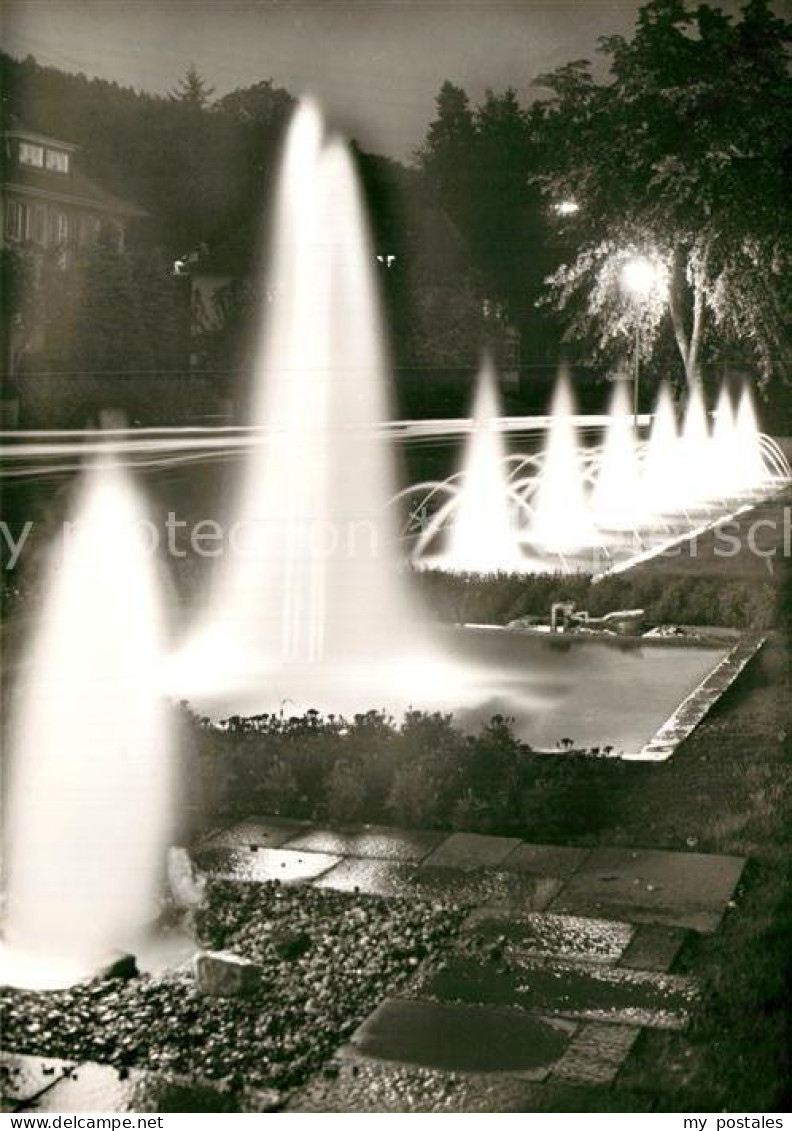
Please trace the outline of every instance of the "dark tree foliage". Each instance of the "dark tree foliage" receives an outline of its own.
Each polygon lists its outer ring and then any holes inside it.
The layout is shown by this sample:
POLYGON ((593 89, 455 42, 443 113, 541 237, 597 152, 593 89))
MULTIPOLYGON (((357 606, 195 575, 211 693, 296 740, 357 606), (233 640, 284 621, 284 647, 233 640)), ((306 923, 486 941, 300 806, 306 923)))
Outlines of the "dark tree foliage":
POLYGON ((587 62, 574 62, 538 80, 552 95, 533 109, 534 125, 542 146, 537 178, 550 202, 573 198, 581 205, 574 223, 581 250, 564 264, 552 281, 552 300, 570 315, 570 331, 604 353, 628 347, 636 315, 627 296, 619 293, 619 262, 635 252, 656 257, 667 279, 660 302, 641 311, 647 351, 669 324, 688 383, 698 379, 703 361, 725 352, 748 351, 765 381, 790 376, 789 323, 792 248, 790 142, 792 135, 792 79, 789 65, 792 24, 775 14, 768 0, 748 0, 735 20, 706 3, 693 8, 681 0, 651 0, 641 8, 633 37, 612 36, 600 42, 611 71, 607 82, 597 83, 587 62))
POLYGON ((170 94, 171 100, 188 104, 200 110, 206 108, 209 103, 214 92, 214 88, 208 86, 200 75, 195 65, 190 63, 185 73, 170 94))
POLYGON ((121 408, 131 421, 173 409, 184 359, 186 322, 183 293, 166 260, 155 252, 122 253, 100 246, 71 253, 64 265, 62 249, 53 249, 44 257, 29 250, 5 252, 5 259, 14 261, 13 274, 24 276, 24 286, 15 299, 16 312, 25 334, 17 382, 23 421, 28 426, 48 424, 82 426, 102 408, 121 408))
POLYGON ((456 224, 427 186, 423 177, 415 170, 407 169, 393 160, 357 152, 357 162, 370 218, 382 292, 386 303, 392 353, 399 367, 433 370, 472 369, 477 365, 486 330, 482 305, 482 287, 470 264, 469 250, 456 224))
POLYGON ((440 207, 454 220, 466 242, 480 295, 496 315, 508 317, 530 341, 532 354, 554 349, 552 329, 535 312, 543 278, 558 263, 539 190, 530 179, 538 156, 529 114, 519 105, 515 92, 510 88, 499 94, 489 89, 481 106, 471 107, 466 92, 446 81, 437 96, 437 114, 415 158, 440 207))
POLYGON ((251 207, 259 217, 262 199, 273 176, 283 128, 294 99, 288 93, 265 81, 211 103, 212 92, 193 66, 170 96, 159 97, 83 75, 72 75, 38 64, 31 56, 21 61, 0 53, 4 116, 15 116, 29 128, 79 144, 79 169, 118 195, 144 207, 149 215, 146 231, 149 242, 160 245, 170 257, 182 255, 203 242, 211 244, 226 237, 243 223, 249 228, 251 207))

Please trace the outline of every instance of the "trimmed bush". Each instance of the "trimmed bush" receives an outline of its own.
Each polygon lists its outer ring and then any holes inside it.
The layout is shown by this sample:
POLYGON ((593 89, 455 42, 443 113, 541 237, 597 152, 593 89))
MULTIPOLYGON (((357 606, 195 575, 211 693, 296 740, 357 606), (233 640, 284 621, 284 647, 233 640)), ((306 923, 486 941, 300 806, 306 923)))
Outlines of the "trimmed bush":
POLYGON ((473 736, 456 729, 449 714, 410 712, 399 725, 382 713, 368 712, 349 721, 339 717, 323 718, 315 712, 300 717, 260 716, 215 724, 194 715, 183 705, 189 794, 204 806, 204 820, 241 818, 263 812, 342 824, 362 821, 523 836, 536 840, 572 835, 593 835, 615 819, 630 766, 618 760, 571 750, 558 755, 537 753, 514 737, 509 720, 496 715, 473 736))

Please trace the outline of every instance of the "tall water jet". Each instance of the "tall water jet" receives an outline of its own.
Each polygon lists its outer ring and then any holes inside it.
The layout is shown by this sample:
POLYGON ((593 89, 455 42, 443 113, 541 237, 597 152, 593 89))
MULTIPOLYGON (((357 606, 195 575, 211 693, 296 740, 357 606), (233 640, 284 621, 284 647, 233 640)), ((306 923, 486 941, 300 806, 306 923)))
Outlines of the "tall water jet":
POLYGON ((736 448, 735 420, 733 408, 727 385, 723 383, 720 389, 715 411, 710 448, 710 495, 714 497, 726 498, 741 490, 736 448))
POLYGON ((684 483, 681 479, 679 465, 679 441, 675 410, 669 387, 663 382, 659 391, 649 441, 644 460, 641 491, 648 510, 657 515, 674 512, 684 494, 684 483))
POLYGON ((703 394, 700 384, 696 381, 689 390, 681 437, 680 450, 679 472, 686 486, 684 504, 691 508, 704 504, 709 497, 711 480, 709 430, 703 394))
POLYGON ((422 633, 406 579, 400 576, 395 514, 387 505, 394 492, 394 468, 380 427, 388 418, 384 342, 373 274, 373 258, 351 155, 341 140, 327 136, 317 107, 304 101, 290 126, 277 195, 267 285, 270 297, 257 350, 252 418, 262 437, 248 457, 229 529, 245 532, 217 574, 207 610, 173 666, 172 686, 188 698, 243 693, 242 707, 278 706, 288 698, 297 706, 338 710, 361 699, 353 683, 363 676, 342 665, 363 665, 369 679, 375 664, 380 675, 373 702, 383 702, 390 680, 385 671, 421 649, 422 633), (245 704, 246 688, 256 697, 245 704))
POLYGON ((637 454, 634 420, 625 383, 620 381, 614 388, 601 463, 593 491, 592 506, 594 520, 601 529, 619 531, 631 529, 639 523, 645 509, 640 496, 640 467, 637 454))
POLYGON ((574 404, 567 374, 562 372, 556 385, 551 411, 552 417, 546 440, 545 450, 535 494, 535 505, 529 537, 529 541, 548 553, 564 554, 594 544, 597 538, 590 518, 580 457, 580 450, 574 422, 574 404))
POLYGON ((466 445, 460 489, 444 558, 446 568, 461 571, 488 573, 521 570, 524 566, 517 528, 516 499, 512 498, 506 467, 506 449, 499 425, 500 411, 493 365, 486 359, 480 372, 474 405, 472 430, 466 445))
POLYGON ((764 462, 757 419, 752 396, 747 383, 742 390, 735 419, 734 432, 734 459, 736 471, 736 486, 739 491, 751 491, 762 487, 768 478, 768 473, 764 462))
POLYGON ((53 548, 45 597, 16 698, 10 745, 11 767, 6 828, 9 865, 4 945, 0 957, 0 982, 38 987, 65 985, 92 972, 120 950, 133 948, 157 915, 159 886, 171 821, 171 752, 166 706, 160 694, 163 618, 153 561, 144 539, 146 514, 132 486, 116 466, 92 468, 82 487, 75 523, 66 526, 53 548))

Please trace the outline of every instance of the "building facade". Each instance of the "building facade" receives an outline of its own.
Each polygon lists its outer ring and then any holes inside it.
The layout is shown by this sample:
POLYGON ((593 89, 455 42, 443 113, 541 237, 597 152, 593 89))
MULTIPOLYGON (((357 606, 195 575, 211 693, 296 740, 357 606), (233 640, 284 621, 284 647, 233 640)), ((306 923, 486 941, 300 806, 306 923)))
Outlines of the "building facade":
POLYGON ((127 227, 132 221, 146 216, 142 209, 113 195, 83 174, 78 167, 77 147, 67 142, 39 134, 15 124, 5 131, 2 137, 2 242, 6 245, 16 245, 34 248, 60 248, 67 257, 70 249, 95 245, 101 240, 118 250, 124 250, 127 227))
MULTIPOLYGON (((124 250, 129 225, 146 217, 144 210, 113 195, 81 172, 78 165, 78 146, 38 133, 13 122, 2 134, 0 141, 2 157, 2 175, 0 181, 0 247, 17 250, 35 265, 41 265, 45 253, 54 255, 56 265, 67 267, 76 250, 101 244, 120 252, 124 250)), ((21 314, 6 310, 3 317, 0 345, 0 424, 14 427, 18 418, 19 394, 17 378, 27 358, 41 348, 42 327, 26 325, 21 314)))

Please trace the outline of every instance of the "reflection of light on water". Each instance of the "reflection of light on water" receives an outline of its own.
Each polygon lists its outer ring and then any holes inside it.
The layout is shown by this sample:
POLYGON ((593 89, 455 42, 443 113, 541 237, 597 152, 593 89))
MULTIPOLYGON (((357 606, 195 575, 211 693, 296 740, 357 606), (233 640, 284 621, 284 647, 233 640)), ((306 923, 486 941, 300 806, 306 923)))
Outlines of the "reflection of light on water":
POLYGON ((34 985, 67 984, 131 943, 157 913, 160 870, 169 829, 171 802, 168 726, 161 691, 162 618, 153 564, 146 554, 137 530, 144 513, 132 488, 119 470, 107 465, 90 471, 83 487, 73 530, 54 555, 44 605, 22 679, 11 741, 12 763, 8 828, 9 872, 2 979, 34 985))

